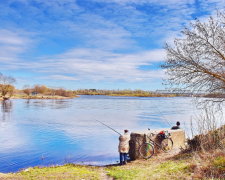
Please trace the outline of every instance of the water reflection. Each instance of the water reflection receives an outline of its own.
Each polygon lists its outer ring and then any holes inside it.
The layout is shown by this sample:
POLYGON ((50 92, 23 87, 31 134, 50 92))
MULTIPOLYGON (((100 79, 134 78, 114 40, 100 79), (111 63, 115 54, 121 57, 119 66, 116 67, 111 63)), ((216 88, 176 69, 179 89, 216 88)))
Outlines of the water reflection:
POLYGON ((4 100, 4 102, 3 100, 1 104, 3 104, 1 106, 2 112, 10 112, 12 110, 12 106, 13 104, 11 100, 4 100))
POLYGON ((1 113, 2 111, 1 115, 2 113, 1 120, 2 121, 7 121, 5 120, 10 119, 10 113, 13 107, 13 104, 11 100, 5 100, 1 102, 1 113))
POLYGON ((101 121, 111 126, 121 133, 125 129, 132 131, 137 131, 149 128, 153 129, 158 128, 166 128, 171 126, 167 121, 173 125, 178 119, 182 123, 189 120, 193 112, 193 106, 190 98, 140 98, 93 96, 83 96, 70 100, 15 100, 7 102, 7 104, 1 104, 1 112, 5 113, 4 121, 1 125, 0 134, 0 144, 4 144, 0 149, 0 172, 18 171, 21 168, 25 168, 30 166, 60 164, 69 162, 72 163, 97 164, 99 165, 111 163, 115 163, 118 159, 117 144, 118 146, 118 135, 96 121, 96 119, 101 121))
POLYGON ((28 108, 32 107, 37 108, 45 108, 49 107, 53 109, 62 109, 67 108, 71 106, 70 100, 65 100, 61 99, 57 100, 52 99, 48 100, 40 100, 36 99, 38 100, 31 99, 30 101, 30 99, 25 101, 25 107, 28 108))

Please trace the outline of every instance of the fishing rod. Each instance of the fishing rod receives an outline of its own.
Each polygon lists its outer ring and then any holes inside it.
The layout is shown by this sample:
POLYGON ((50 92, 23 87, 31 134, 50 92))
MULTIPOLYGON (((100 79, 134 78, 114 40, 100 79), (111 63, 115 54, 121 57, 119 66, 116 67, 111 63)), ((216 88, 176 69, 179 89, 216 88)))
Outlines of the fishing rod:
POLYGON ((112 130, 120 135, 123 135, 111 127, 102 122, 98 120, 95 120, 98 122, 112 130))

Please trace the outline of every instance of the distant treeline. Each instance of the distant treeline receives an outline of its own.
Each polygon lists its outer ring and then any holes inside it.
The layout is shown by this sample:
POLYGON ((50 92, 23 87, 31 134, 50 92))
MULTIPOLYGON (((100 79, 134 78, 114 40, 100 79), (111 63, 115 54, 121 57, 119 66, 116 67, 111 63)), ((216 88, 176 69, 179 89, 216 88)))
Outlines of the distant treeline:
POLYGON ((224 98, 225 96, 224 94, 217 93, 205 94, 196 94, 174 93, 163 93, 151 91, 137 90, 132 90, 128 89, 122 90, 113 90, 91 89, 84 89, 72 90, 68 90, 61 88, 50 88, 44 85, 34 85, 33 87, 27 86, 20 90, 15 89, 14 85, 4 84, 6 85, 0 84, 0 99, 6 99, 12 97, 12 96, 20 98, 56 98, 56 99, 61 97, 72 98, 77 96, 78 95, 96 95, 117 96, 121 96, 142 97, 174 97, 183 96, 181 97, 187 96, 185 97, 192 96, 198 97, 217 98, 224 98))
POLYGON ((213 98, 217 98, 224 97, 225 95, 217 93, 200 95, 194 94, 196 95, 191 94, 179 93, 161 93, 152 91, 136 90, 124 89, 126 90, 112 90, 92 89, 86 89, 70 90, 66 90, 62 88, 49 88, 44 85, 36 85, 32 88, 25 88, 21 91, 27 95, 29 96, 34 95, 32 96, 39 94, 50 96, 57 96, 70 97, 74 97, 77 95, 97 95, 116 96, 124 96, 143 97, 168 97, 187 96, 193 96, 213 98))
POLYGON ((107 90, 89 89, 80 89, 73 92, 78 95, 99 95, 116 96, 128 96, 145 97, 170 97, 177 96, 174 94, 162 94, 150 91, 138 90, 131 90, 127 89, 123 90, 107 90))
POLYGON ((22 92, 28 96, 34 96, 39 94, 43 95, 52 96, 57 96, 70 97, 74 97, 76 96, 74 92, 75 91, 70 90, 66 90, 62 88, 49 88, 44 85, 35 85, 35 86, 31 88, 30 87, 26 87, 23 89, 19 91, 22 92))

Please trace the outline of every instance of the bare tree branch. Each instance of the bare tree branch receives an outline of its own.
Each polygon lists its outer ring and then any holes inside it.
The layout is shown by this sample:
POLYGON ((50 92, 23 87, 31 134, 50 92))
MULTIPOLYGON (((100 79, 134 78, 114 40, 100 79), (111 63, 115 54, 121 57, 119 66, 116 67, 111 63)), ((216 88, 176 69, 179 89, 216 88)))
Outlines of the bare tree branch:
POLYGON ((210 93, 218 93, 225 94, 225 12, 218 12, 215 17, 210 17, 207 21, 203 22, 197 20, 190 24, 190 28, 185 28, 181 33, 183 34, 183 38, 175 39, 173 45, 166 44, 165 48, 167 53, 167 57, 166 61, 162 67, 166 69, 166 73, 168 74, 167 85, 175 86, 181 90, 184 88, 193 91, 204 91, 210 93))

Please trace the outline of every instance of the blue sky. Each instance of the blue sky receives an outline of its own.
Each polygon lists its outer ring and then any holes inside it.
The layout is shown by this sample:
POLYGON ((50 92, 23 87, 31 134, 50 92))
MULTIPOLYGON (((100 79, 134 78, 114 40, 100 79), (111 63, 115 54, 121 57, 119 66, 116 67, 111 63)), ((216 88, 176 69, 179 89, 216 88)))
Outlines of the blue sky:
POLYGON ((225 9, 225 0, 104 0, 0 0, 0 72, 6 75, 11 75, 17 79, 16 87, 21 88, 25 85, 44 84, 50 87, 63 87, 69 89, 89 88, 106 89, 138 89, 153 90, 166 88, 162 85, 162 78, 166 78, 164 71, 159 67, 165 59, 165 51, 163 49, 165 42, 172 43, 174 38, 180 36, 180 30, 196 18, 204 19, 211 15, 215 14, 217 10, 225 9))

